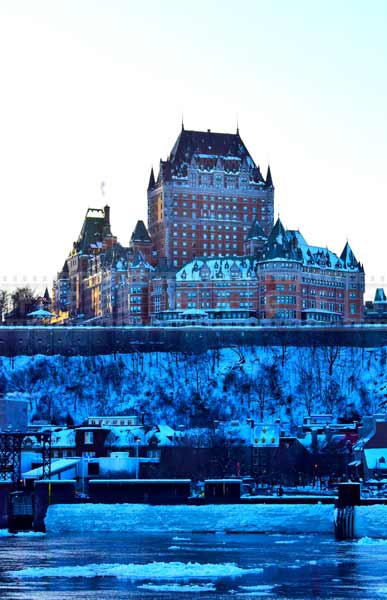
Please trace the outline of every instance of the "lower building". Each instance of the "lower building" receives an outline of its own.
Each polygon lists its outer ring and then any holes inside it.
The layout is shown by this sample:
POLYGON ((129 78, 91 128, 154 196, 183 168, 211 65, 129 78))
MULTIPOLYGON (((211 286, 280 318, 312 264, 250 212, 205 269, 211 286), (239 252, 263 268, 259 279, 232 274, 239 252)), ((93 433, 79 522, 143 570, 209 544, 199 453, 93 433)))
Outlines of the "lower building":
POLYGON ((383 288, 378 288, 375 293, 374 301, 366 301, 364 309, 364 317, 366 322, 371 323, 377 324, 378 323, 383 324, 387 323, 387 299, 383 288))
MULTIPOLYGON (((157 259, 157 254, 143 221, 138 221, 128 247, 122 247, 110 233, 109 208, 105 208, 94 220, 87 216, 76 249, 66 262, 55 284, 55 303, 57 310, 67 309, 73 318, 94 324, 109 325, 183 324, 188 321, 198 324, 260 324, 264 325, 321 324, 329 325, 358 323, 363 321, 364 270, 347 241, 340 256, 325 248, 309 244, 299 231, 285 229, 279 218, 268 236, 255 218, 244 239, 244 255, 228 254, 224 255, 196 257, 177 270, 162 259, 157 259), (96 225, 101 242, 89 242, 96 225)), ((378 290, 374 303, 366 306, 367 320, 387 318, 387 303, 383 290, 378 290)))
MULTIPOLYGON (((166 306, 167 310, 176 309, 176 319, 182 319, 179 311, 198 311, 203 322, 213 320, 214 310, 219 320, 236 320, 244 316, 246 322, 254 314, 260 324, 317 323, 331 324, 361 322, 363 317, 364 269, 355 257, 347 241, 340 257, 327 249, 309 245, 299 231, 285 230, 279 218, 268 239, 252 256, 233 256, 195 259, 181 268, 176 275, 175 304, 166 306)), ((163 315, 159 314, 156 320, 161 321, 163 315)))

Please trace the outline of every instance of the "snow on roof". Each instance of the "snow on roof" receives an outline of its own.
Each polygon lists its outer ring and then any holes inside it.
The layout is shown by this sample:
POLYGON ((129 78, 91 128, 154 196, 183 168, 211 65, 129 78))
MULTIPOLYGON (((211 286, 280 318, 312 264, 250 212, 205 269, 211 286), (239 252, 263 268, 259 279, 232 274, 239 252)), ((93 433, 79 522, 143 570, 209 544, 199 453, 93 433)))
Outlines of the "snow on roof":
POLYGON ((175 434, 175 431, 169 425, 165 424, 158 424, 157 427, 159 430, 163 435, 171 436, 175 434))
POLYGON ((126 447, 126 446, 135 444, 135 438, 140 439, 140 444, 144 444, 146 437, 143 426, 135 425, 137 426, 109 426, 110 431, 105 441, 105 445, 110 446, 126 447))
POLYGON ((364 452, 365 459, 368 469, 380 469, 387 470, 387 448, 371 448, 369 449, 365 449, 364 452))
POLYGON ((220 423, 217 430, 223 432, 225 436, 229 437, 231 442, 234 441, 250 444, 252 432, 250 423, 246 423, 235 421, 228 421, 230 422, 220 423))
POLYGON ((51 443, 53 447, 75 447, 75 429, 66 429, 61 430, 52 432, 51 439, 51 443))
POLYGON ((328 249, 323 247, 313 246, 303 243, 299 241, 298 248, 301 250, 304 264, 314 264, 317 266, 324 266, 317 261, 325 261, 324 267, 332 269, 337 270, 346 270, 340 258, 334 253, 328 249))
POLYGON ((35 486, 41 484, 48 484, 46 483, 54 484, 55 486, 72 483, 70 484, 75 484, 77 483, 77 479, 39 479, 41 480, 36 480, 34 483, 35 486))
POLYGON ((206 316, 207 314, 208 313, 204 310, 196 308, 189 308, 191 309, 187 309, 182 312, 183 315, 197 315, 206 316))
POLYGON ((123 483, 136 485, 137 484, 161 484, 170 483, 168 484, 175 483, 191 483, 191 479, 96 479, 89 482, 91 484, 105 484, 107 483, 112 484, 123 483))
POLYGON ((44 318, 47 317, 55 316, 54 314, 50 312, 43 309, 40 309, 36 310, 27 314, 28 317, 44 318))
MULTIPOLYGON (((74 467, 78 464, 81 459, 79 458, 75 458, 71 459, 61 459, 51 462, 51 476, 62 472, 74 467)), ((43 474, 43 470, 41 466, 23 473, 23 478, 30 479, 39 479, 43 474)))
POLYGON ((249 257, 229 257, 217 257, 205 259, 195 259, 185 265, 176 273, 176 282, 187 281, 199 281, 209 279, 229 280, 234 278, 237 279, 245 279, 256 280, 256 271, 255 273, 256 262, 249 257))
POLYGON ((308 246, 308 245, 303 235, 297 230, 288 230, 288 233, 290 233, 292 237, 296 238, 297 241, 299 245, 303 245, 308 246))
POLYGON ((243 480, 239 479, 233 479, 230 478, 226 479, 207 479, 203 482, 212 484, 217 483, 237 483, 241 484, 243 480))
POLYGON ((177 437, 181 437, 180 432, 178 434, 169 426, 165 424, 160 424, 155 427, 146 434, 146 440, 148 443, 151 438, 155 437, 161 445, 173 445, 173 438, 177 437))
MULTIPOLYGON (((298 440, 307 450, 312 450, 313 440, 313 433, 311 432, 307 432, 303 438, 299 437, 298 440)), ((316 439, 317 437, 317 445, 318 449, 322 449, 326 444, 326 438, 325 434, 317 434, 316 439)))
POLYGON ((320 314, 318 313, 337 315, 341 316, 341 313, 336 312, 325 309, 315 308, 306 308, 301 310, 303 313, 307 313, 320 314))

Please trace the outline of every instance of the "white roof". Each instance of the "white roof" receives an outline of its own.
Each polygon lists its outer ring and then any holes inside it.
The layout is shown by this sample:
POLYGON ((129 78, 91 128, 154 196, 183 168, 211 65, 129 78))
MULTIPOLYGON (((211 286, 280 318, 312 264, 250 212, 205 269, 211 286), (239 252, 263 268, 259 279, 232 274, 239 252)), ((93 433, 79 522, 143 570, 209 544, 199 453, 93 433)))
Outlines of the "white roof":
POLYGON ((54 316, 56 315, 50 312, 43 309, 38 309, 27 314, 27 316, 31 317, 42 318, 54 316))
POLYGON ((204 310, 196 308, 192 308, 184 310, 182 314, 185 315, 199 315, 206 316, 207 314, 208 313, 204 310))
POLYGON ((107 484, 105 483, 114 484, 120 483, 133 484, 150 484, 155 483, 153 484, 176 483, 191 483, 191 479, 97 479, 91 481, 88 483, 95 484, 107 484))
POLYGON ((387 470, 387 448, 371 448, 369 449, 365 449, 364 452, 365 459, 368 469, 380 469, 387 470))
POLYGON ((135 438, 139 438, 141 445, 145 440, 144 430, 143 426, 137 425, 135 426, 105 426, 105 428, 109 428, 109 432, 106 438, 105 442, 105 446, 124 447, 135 444, 135 438))

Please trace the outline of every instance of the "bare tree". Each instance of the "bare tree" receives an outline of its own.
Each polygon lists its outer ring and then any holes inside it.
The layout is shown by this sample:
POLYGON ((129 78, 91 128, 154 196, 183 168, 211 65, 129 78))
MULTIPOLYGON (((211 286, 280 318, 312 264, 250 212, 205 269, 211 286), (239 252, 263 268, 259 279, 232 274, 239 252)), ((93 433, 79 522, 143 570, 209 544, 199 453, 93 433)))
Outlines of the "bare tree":
POLYGON ((339 346, 327 346, 324 350, 324 357, 325 359, 328 363, 328 372, 330 377, 332 377, 333 373, 333 369, 336 361, 340 354, 341 347, 339 346))
POLYGON ((5 315, 8 311, 9 305, 9 293, 5 290, 0 290, 0 323, 2 322, 5 315))
POLYGON ((37 297, 34 290, 27 286, 23 288, 17 288, 11 295, 12 306, 15 316, 22 317, 26 316, 29 312, 33 311, 36 305, 37 301, 37 297))

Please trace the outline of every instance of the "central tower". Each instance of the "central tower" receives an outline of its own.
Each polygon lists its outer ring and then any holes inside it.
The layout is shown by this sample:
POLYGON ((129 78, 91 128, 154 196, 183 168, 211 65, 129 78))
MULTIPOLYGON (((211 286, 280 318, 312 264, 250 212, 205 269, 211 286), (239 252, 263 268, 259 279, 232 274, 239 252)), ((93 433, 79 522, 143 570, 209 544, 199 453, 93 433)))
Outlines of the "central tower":
POLYGON ((183 126, 167 160, 161 160, 157 180, 152 169, 148 187, 148 228, 160 260, 164 259, 169 267, 179 267, 196 257, 244 255, 244 241, 254 221, 258 221, 267 237, 273 226, 274 188, 269 166, 265 180, 239 135, 239 130, 234 134, 193 131, 185 130, 183 126))

